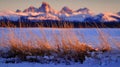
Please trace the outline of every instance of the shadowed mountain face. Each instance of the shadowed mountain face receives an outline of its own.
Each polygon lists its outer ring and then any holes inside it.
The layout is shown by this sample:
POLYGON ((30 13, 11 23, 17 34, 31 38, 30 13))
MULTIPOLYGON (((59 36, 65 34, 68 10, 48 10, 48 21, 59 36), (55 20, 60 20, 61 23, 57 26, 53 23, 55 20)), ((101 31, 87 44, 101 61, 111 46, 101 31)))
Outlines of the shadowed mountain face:
POLYGON ((119 15, 120 15, 120 12, 116 13, 119 15))
POLYGON ((76 11, 77 12, 81 12, 85 14, 89 14, 90 10, 91 9, 85 8, 81 8, 76 11))
POLYGON ((21 10, 17 9, 16 11, 17 13, 22 12, 21 10))
POLYGON ((42 4, 40 8, 39 7, 38 12, 50 13, 54 13, 56 11, 52 8, 51 7, 48 3, 44 2, 42 2, 42 4))

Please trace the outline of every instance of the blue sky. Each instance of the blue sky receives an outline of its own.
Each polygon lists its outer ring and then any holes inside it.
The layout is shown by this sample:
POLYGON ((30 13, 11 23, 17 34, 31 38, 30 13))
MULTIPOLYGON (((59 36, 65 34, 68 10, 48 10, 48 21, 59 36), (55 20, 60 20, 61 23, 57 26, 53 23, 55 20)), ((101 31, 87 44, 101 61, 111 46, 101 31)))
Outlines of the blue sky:
POLYGON ((74 10, 76 10, 80 8, 86 7, 92 10, 96 13, 105 12, 119 12, 120 10, 120 0, 4 0, 0 0, 0 11, 3 10, 8 10, 6 9, 10 10, 14 10, 15 11, 17 9, 23 10, 23 9, 27 8, 32 5, 36 7, 40 7, 41 3, 44 1, 44 2, 48 2, 54 9, 59 10, 64 6, 68 6, 70 8, 74 10))

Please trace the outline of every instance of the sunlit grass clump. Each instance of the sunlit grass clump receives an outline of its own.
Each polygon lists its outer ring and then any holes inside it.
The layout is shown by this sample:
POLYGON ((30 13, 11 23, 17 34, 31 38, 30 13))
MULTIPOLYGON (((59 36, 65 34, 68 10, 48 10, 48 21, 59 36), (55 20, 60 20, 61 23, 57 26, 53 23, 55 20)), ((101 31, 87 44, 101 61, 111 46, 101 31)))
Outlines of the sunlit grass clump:
MULTIPOLYGON (((15 33, 14 29, 9 29, 10 31, 11 32, 7 34, 3 33, 6 36, 2 36, 1 41, 1 42, 0 46, 8 49, 6 50, 8 51, 0 51, 0 56, 4 58, 17 58, 17 60, 15 60, 15 59, 11 61, 12 60, 6 60, 6 63, 13 62, 13 63, 17 62, 26 61, 32 62, 47 63, 51 62, 58 63, 65 63, 70 64, 71 61, 76 62, 84 63, 83 62, 85 61, 86 57, 91 57, 91 53, 93 52, 97 52, 99 51, 103 52, 110 51, 111 49, 109 42, 106 41, 108 40, 104 38, 101 32, 100 36, 101 42, 101 46, 99 47, 93 47, 90 45, 80 41, 73 31, 61 30, 61 32, 59 34, 55 33, 54 29, 53 28, 53 33, 51 34, 51 38, 53 39, 49 40, 47 37, 47 33, 41 28, 40 27, 41 34, 42 36, 40 37, 32 32, 33 31, 29 31, 29 35, 22 32, 22 35, 20 34, 17 35, 15 33), (21 37, 19 39, 18 35, 21 37)), ((80 35, 83 40, 84 40, 84 36, 82 35, 80 35)))

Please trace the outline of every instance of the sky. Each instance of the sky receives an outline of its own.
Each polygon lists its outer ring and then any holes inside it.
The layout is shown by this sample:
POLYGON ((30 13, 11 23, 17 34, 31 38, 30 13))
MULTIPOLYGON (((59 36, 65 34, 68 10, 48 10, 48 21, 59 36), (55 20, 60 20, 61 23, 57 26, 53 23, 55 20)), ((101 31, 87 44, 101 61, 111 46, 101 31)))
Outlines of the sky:
POLYGON ((15 11, 17 9, 23 10, 29 7, 30 6, 34 6, 38 8, 39 7, 40 7, 43 1, 46 2, 48 2, 51 6, 52 7, 56 10, 61 10, 62 7, 67 6, 72 9, 75 10, 86 7, 90 9, 94 12, 96 13, 107 12, 111 12, 115 13, 116 12, 120 12, 120 0, 0 0, 0 11, 8 10, 12 10, 15 11))

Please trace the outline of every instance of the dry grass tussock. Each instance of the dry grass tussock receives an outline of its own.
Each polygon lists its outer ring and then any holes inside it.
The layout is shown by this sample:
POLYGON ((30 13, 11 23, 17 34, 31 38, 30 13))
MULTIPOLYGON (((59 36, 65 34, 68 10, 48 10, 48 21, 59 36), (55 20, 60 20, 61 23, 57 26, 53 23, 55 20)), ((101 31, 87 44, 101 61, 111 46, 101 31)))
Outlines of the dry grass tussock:
MULTIPOLYGON (((15 29, 9 30, 11 31, 7 34, 3 33, 5 35, 3 36, 2 36, 0 40, 1 40, 0 45, 1 46, 8 49, 8 51, 5 51, 5 52, 1 50, 0 56, 4 58, 18 58, 20 62, 21 61, 25 61, 36 62, 44 63, 53 62, 58 63, 63 62, 70 63, 70 61, 79 62, 83 63, 85 61, 86 57, 90 57, 91 56, 91 52, 96 52, 101 51, 103 52, 112 50, 109 43, 107 37, 106 38, 100 30, 99 32, 100 34, 101 46, 95 48, 88 44, 81 42, 74 32, 72 31, 60 30, 62 31, 58 34, 53 32, 56 32, 53 30, 51 35, 50 35, 52 39, 48 39, 47 36, 47 32, 46 32, 41 28, 40 27, 41 36, 36 35, 34 32, 30 31, 29 34, 26 34, 22 32, 22 34, 23 35, 18 34, 17 37, 15 31, 12 31, 15 29), (19 38, 18 36, 19 35, 19 38)), ((83 40, 84 40, 84 36, 82 35, 80 35, 83 40)), ((12 61, 5 61, 7 62, 5 63, 10 62, 12 61)), ((15 61, 17 60, 13 61, 12 62, 17 62, 15 61)))

